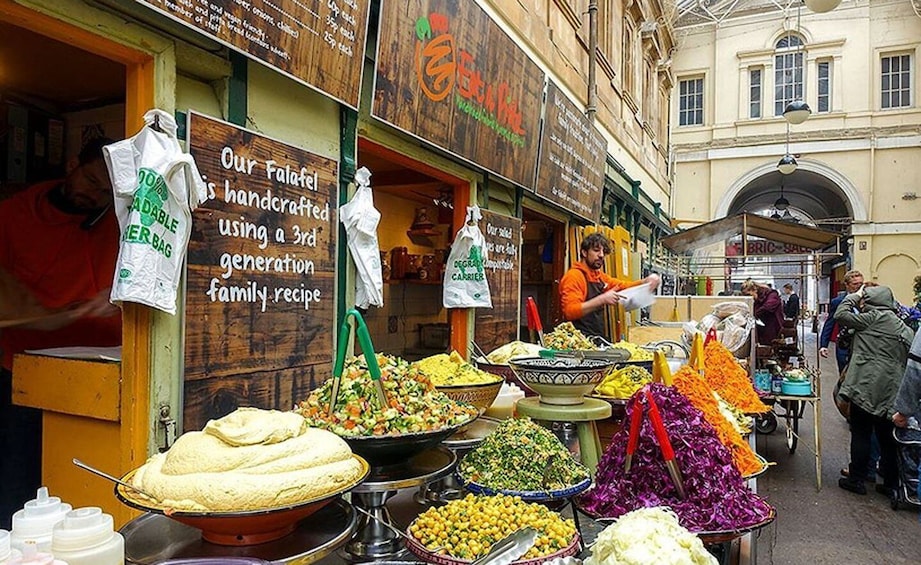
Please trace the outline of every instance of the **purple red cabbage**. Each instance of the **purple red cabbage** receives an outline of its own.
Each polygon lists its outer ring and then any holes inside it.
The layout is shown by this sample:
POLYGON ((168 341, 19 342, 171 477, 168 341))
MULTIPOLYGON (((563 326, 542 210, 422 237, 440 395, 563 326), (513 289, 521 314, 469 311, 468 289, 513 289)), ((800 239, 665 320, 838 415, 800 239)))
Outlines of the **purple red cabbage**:
POLYGON ((756 525, 766 520, 773 510, 768 503, 750 490, 734 465, 730 451, 719 440, 715 430, 704 418, 702 413, 674 388, 655 383, 648 385, 659 409, 675 453, 675 458, 682 475, 687 498, 680 500, 667 470, 650 419, 643 418, 637 449, 633 457, 629 474, 623 473, 631 414, 636 408, 639 395, 635 394, 627 405, 623 428, 616 433, 598 465, 594 487, 579 498, 579 506, 595 517, 616 518, 640 507, 670 506, 677 515, 682 526, 693 532, 708 532, 742 530, 756 525))

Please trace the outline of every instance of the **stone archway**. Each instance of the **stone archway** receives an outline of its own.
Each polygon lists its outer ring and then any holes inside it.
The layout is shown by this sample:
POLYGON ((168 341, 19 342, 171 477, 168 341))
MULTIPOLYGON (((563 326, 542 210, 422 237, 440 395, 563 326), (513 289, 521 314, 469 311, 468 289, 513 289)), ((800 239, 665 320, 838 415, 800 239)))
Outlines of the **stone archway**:
MULTIPOLYGON (((837 198, 845 208, 852 221, 859 223, 869 221, 869 214, 863 199, 855 185, 845 175, 819 161, 803 158, 798 160, 797 171, 785 178, 777 171, 775 163, 769 162, 750 170, 734 181, 723 194, 712 214, 712 218, 721 218, 730 214, 739 205, 738 201, 748 188, 750 193, 752 188, 769 181, 774 191, 784 181, 790 183, 787 194, 792 204, 803 210, 790 195, 796 195, 794 180, 802 179, 820 184, 833 200, 837 198)), ((807 197, 807 192, 803 189, 800 196, 807 197)), ((778 196, 775 194, 770 197, 771 201, 778 196)))

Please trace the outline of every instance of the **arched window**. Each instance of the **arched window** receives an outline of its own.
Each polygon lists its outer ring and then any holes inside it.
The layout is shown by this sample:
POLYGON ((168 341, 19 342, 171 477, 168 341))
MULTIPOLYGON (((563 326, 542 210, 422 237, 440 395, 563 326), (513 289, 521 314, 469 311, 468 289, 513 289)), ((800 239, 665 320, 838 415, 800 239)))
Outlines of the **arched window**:
POLYGON ((775 73, 775 97, 775 115, 782 115, 786 105, 795 100, 804 100, 803 81, 804 43, 800 37, 793 33, 787 33, 778 40, 775 46, 775 59, 774 63, 775 73))

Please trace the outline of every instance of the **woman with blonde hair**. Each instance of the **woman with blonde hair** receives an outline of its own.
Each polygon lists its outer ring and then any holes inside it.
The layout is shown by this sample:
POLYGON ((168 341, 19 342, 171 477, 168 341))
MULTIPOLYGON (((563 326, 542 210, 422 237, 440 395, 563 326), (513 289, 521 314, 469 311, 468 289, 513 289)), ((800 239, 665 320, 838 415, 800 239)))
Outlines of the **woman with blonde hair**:
POLYGON ((748 278, 741 286, 741 292, 754 297, 754 317, 764 325, 759 325, 757 329, 758 344, 769 345, 780 335, 783 324, 783 302, 778 292, 774 289, 748 278))

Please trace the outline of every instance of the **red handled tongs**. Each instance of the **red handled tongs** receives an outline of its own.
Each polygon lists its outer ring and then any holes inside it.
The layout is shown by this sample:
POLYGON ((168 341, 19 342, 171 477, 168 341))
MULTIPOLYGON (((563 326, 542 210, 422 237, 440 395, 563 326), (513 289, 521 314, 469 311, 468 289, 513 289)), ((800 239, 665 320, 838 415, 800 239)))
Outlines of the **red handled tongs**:
POLYGON ((707 332, 704 342, 705 346, 712 341, 718 341, 718 337, 716 329, 711 327, 707 332))
POLYGON ((526 307, 527 323, 529 331, 536 331, 539 340, 539 344, 544 348, 544 340, 542 324, 536 302, 532 296, 528 296, 526 302, 526 307))
MULTIPOLYGON (((679 499, 684 500, 686 496, 681 473, 676 461, 674 452, 656 403, 649 390, 645 389, 645 398, 648 404, 648 412, 666 467, 678 493, 679 499)), ((631 415, 630 430, 625 461, 625 474, 629 472, 634 454, 637 448, 643 413, 643 398, 638 396, 631 415)))

